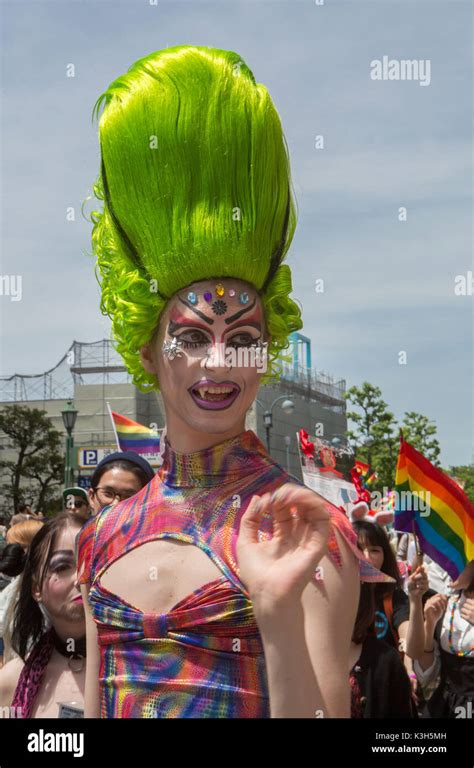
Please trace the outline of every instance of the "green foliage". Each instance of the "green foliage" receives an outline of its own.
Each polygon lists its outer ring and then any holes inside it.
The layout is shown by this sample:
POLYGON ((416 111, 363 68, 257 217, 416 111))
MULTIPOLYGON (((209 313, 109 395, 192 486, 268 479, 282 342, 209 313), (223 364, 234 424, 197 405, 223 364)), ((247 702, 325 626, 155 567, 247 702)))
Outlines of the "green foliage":
POLYGON ((63 439, 61 433, 54 429, 49 418, 39 409, 16 405, 4 407, 0 412, 0 429, 9 439, 9 449, 16 452, 16 460, 0 460, 0 469, 2 480, 0 487, 2 498, 3 511, 10 515, 15 514, 20 503, 30 503, 35 512, 41 511, 46 515, 53 509, 58 509, 58 488, 62 483, 64 470, 63 439))
POLYGON ((474 503, 474 464, 469 465, 457 466, 451 466, 447 473, 454 477, 463 481, 464 487, 464 491, 468 498, 474 503))
POLYGON ((394 487, 399 444, 399 433, 401 427, 405 439, 431 462, 437 465, 440 448, 436 436, 436 426, 423 415, 413 412, 405 412, 403 422, 399 425, 383 399, 381 390, 368 382, 363 382, 361 387, 352 386, 346 393, 346 399, 359 410, 347 411, 347 417, 355 426, 348 434, 356 459, 368 463, 377 474, 377 478, 371 488, 382 492, 385 487, 390 489, 394 487))
POLYGON ((438 441, 434 436, 437 430, 436 426, 426 417, 414 412, 405 412, 402 428, 404 437, 414 448, 425 456, 432 463, 439 466, 439 459, 440 449, 438 441))

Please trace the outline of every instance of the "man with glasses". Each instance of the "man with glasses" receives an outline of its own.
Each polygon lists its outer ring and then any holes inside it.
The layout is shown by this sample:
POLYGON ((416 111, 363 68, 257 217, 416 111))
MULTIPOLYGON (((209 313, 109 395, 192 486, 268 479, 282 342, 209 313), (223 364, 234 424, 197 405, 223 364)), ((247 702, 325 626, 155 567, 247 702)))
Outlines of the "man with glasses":
POLYGON ((93 516, 106 506, 114 506, 124 499, 130 498, 150 482, 154 475, 154 471, 150 464, 140 455, 132 451, 125 452, 115 452, 104 458, 97 466, 91 478, 91 483, 88 493, 88 501, 93 516))

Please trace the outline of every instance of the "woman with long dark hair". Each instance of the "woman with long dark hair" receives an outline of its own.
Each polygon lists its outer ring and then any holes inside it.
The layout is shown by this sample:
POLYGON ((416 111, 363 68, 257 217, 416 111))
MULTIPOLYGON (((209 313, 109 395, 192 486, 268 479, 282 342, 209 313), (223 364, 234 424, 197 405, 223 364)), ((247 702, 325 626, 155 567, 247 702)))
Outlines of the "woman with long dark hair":
POLYGON ((474 718, 474 561, 471 561, 452 587, 452 595, 437 594, 429 598, 425 605, 425 631, 426 635, 424 653, 413 665, 420 683, 425 691, 434 681, 436 686, 423 711, 423 717, 434 718, 474 718))
POLYGON ((411 700, 411 687, 408 675, 397 651, 390 645, 376 638, 374 623, 375 619, 375 609, 374 584, 362 583, 359 604, 352 640, 350 654, 351 714, 351 718, 398 718, 413 717, 413 708, 411 700))
POLYGON ((77 586, 74 545, 82 521, 74 514, 63 512, 45 523, 35 536, 29 550, 21 580, 19 596, 14 615, 12 645, 19 657, 9 662, 0 672, 0 707, 11 707, 12 716, 26 718, 62 716, 66 707, 78 716, 83 707, 85 676, 85 622, 83 602, 77 586))
POLYGON ((26 562, 26 556, 30 546, 37 532, 43 525, 42 521, 31 519, 27 519, 17 523, 7 531, 7 547, 16 547, 12 550, 14 562, 10 561, 10 565, 1 565, 0 569, 5 573, 5 568, 10 568, 13 576, 9 584, 5 586, 0 595, 0 631, 2 660, 5 664, 13 659, 16 655, 11 643, 13 616, 18 596, 20 577, 26 562))
POLYGON ((416 693, 417 679, 413 669, 412 660, 420 658, 424 651, 423 594, 428 590, 428 580, 425 568, 421 566, 416 569, 407 580, 408 597, 403 588, 396 558, 384 528, 376 523, 363 520, 354 522, 353 526, 358 536, 358 544, 371 564, 393 578, 393 583, 375 585, 375 626, 377 638, 391 645, 399 651, 410 679, 414 696, 416 693))

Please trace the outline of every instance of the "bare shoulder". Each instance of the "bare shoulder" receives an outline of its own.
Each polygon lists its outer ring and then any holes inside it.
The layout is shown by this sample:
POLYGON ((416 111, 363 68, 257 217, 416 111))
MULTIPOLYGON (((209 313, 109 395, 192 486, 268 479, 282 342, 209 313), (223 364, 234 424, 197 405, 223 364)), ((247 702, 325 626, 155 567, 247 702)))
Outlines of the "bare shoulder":
POLYGON ((15 657, 0 669, 0 706, 10 706, 21 671, 25 663, 19 658, 15 657))

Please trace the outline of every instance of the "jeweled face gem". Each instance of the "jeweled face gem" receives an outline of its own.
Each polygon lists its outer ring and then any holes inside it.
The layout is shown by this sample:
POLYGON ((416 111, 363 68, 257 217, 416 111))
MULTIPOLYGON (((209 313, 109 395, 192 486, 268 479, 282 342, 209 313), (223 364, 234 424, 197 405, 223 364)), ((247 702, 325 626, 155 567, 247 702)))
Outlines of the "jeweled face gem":
POLYGON ((187 294, 187 298, 189 302, 193 305, 197 304, 198 302, 198 298, 195 292, 191 291, 187 294))
POLYGON ((220 315, 224 314, 227 310, 227 305, 225 301, 221 300, 216 300, 211 306, 215 314, 220 315))
POLYGON ((229 291, 229 295, 230 297, 234 297, 236 292, 234 289, 230 289, 229 291))
POLYGON ((165 341, 162 348, 165 355, 171 360, 175 359, 176 356, 181 357, 182 353, 181 349, 184 343, 175 337, 170 341, 165 341))
POLYGON ((212 299, 212 294, 209 292, 205 292, 204 295, 204 299, 206 302, 210 302, 212 299))
POLYGON ((241 292, 239 296, 239 303, 244 305, 248 303, 249 301, 249 294, 246 292, 241 292))
POLYGON ((224 286, 220 283, 216 286, 215 291, 217 296, 221 297, 224 295, 225 291, 224 286))

